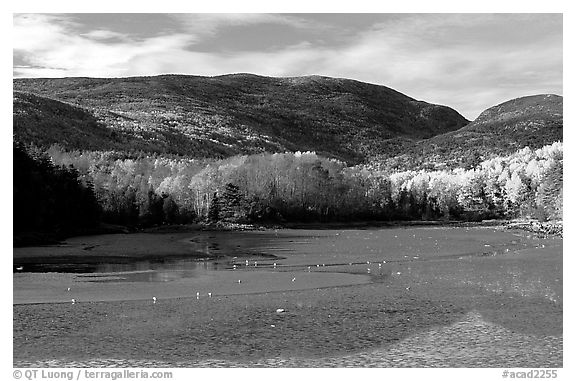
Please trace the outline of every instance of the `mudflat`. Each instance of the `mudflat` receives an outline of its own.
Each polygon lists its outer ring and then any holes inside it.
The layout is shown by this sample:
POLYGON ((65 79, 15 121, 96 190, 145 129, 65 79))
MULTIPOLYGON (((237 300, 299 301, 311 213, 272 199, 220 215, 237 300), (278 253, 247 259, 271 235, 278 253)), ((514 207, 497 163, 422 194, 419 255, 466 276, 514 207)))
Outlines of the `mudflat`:
POLYGON ((159 257, 155 249, 162 247, 165 253, 203 258, 202 265, 183 270, 175 263, 125 271, 81 273, 67 272, 34 272, 18 271, 14 274, 14 364, 18 366, 266 366, 426 366, 562 367, 562 239, 498 228, 412 227, 389 229, 288 230, 257 232, 203 232, 115 237, 78 237, 68 242, 45 257, 39 254, 52 248, 15 249, 15 263, 24 258, 37 265, 62 257, 74 258, 80 254, 119 257, 123 250, 113 240, 120 240, 128 247, 134 239, 143 250, 133 247, 130 258, 140 258, 138 253, 159 257))

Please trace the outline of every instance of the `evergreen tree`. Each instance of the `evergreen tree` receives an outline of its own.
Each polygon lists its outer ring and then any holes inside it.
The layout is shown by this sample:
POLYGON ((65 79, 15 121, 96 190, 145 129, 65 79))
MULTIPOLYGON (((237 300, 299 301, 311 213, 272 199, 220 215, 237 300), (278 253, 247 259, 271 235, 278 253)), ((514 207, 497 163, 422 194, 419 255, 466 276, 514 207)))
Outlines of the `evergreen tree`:
POLYGON ((212 198, 208 211, 208 213, 207 217, 209 222, 218 222, 220 219, 220 201, 218 196, 216 192, 215 192, 212 198))

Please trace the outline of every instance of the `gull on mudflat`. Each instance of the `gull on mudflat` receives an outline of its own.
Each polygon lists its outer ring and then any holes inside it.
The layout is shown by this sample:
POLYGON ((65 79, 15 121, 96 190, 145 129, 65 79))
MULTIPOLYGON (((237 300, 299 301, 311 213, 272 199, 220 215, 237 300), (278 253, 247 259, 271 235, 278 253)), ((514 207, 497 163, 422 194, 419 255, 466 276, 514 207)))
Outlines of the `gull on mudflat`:
POLYGON ((155 304, 157 300, 158 299, 154 296, 151 298, 153 299, 153 303, 155 304))

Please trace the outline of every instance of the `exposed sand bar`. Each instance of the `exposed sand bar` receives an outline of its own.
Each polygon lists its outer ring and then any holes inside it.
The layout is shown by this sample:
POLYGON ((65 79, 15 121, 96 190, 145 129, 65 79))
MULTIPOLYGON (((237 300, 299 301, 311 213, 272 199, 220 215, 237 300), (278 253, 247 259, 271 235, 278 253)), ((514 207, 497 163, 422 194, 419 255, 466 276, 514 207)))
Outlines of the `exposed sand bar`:
POLYGON ((193 277, 174 279, 170 271, 166 273, 166 282, 122 282, 122 274, 112 274, 108 277, 95 278, 87 275, 52 273, 32 273, 14 274, 13 304, 48 303, 63 302, 70 303, 73 298, 79 303, 84 302, 134 300, 151 300, 154 295, 160 304, 163 298, 196 297, 196 293, 200 292, 200 298, 208 298, 208 292, 214 297, 225 295, 233 295, 310 289, 350 285, 367 284, 371 279, 365 275, 336 273, 321 273, 230 270, 232 271, 205 271, 193 277))

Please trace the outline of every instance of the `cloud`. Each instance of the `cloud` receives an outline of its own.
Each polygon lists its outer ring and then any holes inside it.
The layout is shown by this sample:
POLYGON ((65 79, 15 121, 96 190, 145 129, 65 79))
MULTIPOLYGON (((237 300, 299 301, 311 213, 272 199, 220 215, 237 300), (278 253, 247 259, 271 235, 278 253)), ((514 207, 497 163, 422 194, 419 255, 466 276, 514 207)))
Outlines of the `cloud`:
POLYGON ((186 30, 195 34, 211 34, 216 33, 219 29, 224 27, 253 25, 262 24, 281 24, 290 26, 296 28, 317 28, 321 26, 320 24, 311 22, 293 15, 268 14, 262 13, 218 13, 210 14, 206 13, 204 14, 172 14, 171 16, 178 22, 185 27, 186 30))
POLYGON ((332 59, 325 61, 324 72, 329 75, 339 75, 387 85, 418 99, 452 106, 472 120, 484 109, 495 104, 495 100, 503 101, 537 92, 562 92, 562 24, 560 15, 407 15, 375 26, 361 35, 354 43, 343 49, 332 59))
POLYGON ((91 40, 127 40, 127 35, 108 30, 99 29, 84 33, 80 35, 91 40))
POLYGON ((236 26, 241 34, 243 25, 256 25, 268 23, 281 23, 296 28, 323 28, 302 16, 255 14, 196 14, 171 16, 182 28, 175 28, 173 32, 136 39, 127 34, 101 28, 80 34, 74 21, 64 16, 20 15, 14 17, 14 53, 18 58, 18 65, 14 67, 14 76, 90 76, 101 77, 149 75, 168 73, 211 75, 244 72, 273 76, 294 76, 314 74, 350 78, 388 86, 415 98, 454 107, 466 117, 473 120, 485 108, 516 97, 543 92, 562 93, 562 15, 410 15, 388 15, 381 22, 360 30, 350 30, 345 43, 336 46, 303 40, 289 46, 259 51, 194 51, 194 45, 225 27, 236 26))
POLYGON ((30 76, 34 77, 43 76, 120 76, 149 74, 142 71, 138 73, 132 73, 133 67, 129 64, 136 58, 148 57, 152 58, 157 54, 168 54, 182 50, 196 39, 194 35, 181 33, 135 40, 128 35, 105 30, 97 30, 80 34, 75 32, 76 24, 66 17, 45 15, 17 15, 14 19, 14 54, 27 63, 14 68, 15 76, 30 76))

